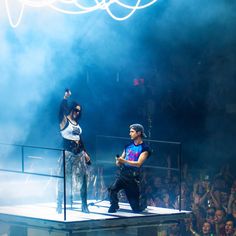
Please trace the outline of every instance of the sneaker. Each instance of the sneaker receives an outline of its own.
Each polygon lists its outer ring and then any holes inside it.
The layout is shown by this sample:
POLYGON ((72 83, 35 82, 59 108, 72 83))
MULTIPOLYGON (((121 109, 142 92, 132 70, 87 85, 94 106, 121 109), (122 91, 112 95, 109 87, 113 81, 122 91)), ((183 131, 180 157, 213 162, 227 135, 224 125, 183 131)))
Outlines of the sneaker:
POLYGON ((119 206, 114 206, 112 204, 108 210, 108 213, 116 213, 119 208, 119 206))
POLYGON ((133 209, 131 210, 135 213, 145 213, 146 212, 147 214, 148 210, 147 208, 136 208, 138 209, 133 209))

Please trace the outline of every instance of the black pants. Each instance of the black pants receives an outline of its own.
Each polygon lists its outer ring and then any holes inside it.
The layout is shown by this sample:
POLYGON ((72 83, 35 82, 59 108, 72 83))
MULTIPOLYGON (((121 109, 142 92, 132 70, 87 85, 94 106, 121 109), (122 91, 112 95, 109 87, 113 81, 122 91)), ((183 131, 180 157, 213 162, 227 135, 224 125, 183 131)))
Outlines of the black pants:
POLYGON ((109 189, 109 193, 111 206, 113 206, 118 209, 118 192, 123 189, 124 190, 128 200, 131 207, 134 212, 139 212, 145 209, 147 205, 146 204, 146 199, 144 194, 143 193, 142 189, 142 185, 140 181, 140 174, 134 171, 121 171, 120 175, 118 175, 116 179, 109 189))

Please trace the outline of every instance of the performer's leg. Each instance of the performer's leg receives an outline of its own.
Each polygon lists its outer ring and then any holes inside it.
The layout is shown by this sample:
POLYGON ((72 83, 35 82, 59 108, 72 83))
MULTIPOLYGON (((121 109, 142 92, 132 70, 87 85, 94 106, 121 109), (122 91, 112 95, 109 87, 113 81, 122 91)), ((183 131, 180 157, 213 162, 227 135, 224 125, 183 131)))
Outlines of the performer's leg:
POLYGON ((139 212, 141 211, 140 206, 140 191, 139 184, 140 184, 138 179, 131 179, 131 181, 129 181, 125 189, 125 191, 126 195, 131 207, 134 212, 139 212))
POLYGON ((89 211, 87 203, 87 178, 86 174, 84 174, 81 181, 82 181, 81 189, 80 190, 82 205, 82 212, 89 213, 89 211))
POLYGON ((82 153, 77 154, 73 166, 73 171, 75 178, 74 177, 75 183, 73 184, 74 188, 74 191, 79 191, 82 203, 81 210, 82 208, 82 212, 89 213, 89 210, 87 204, 87 166, 85 160, 85 156, 84 152, 80 152, 82 153))
POLYGON ((117 211, 119 209, 118 200, 118 192, 122 189, 124 188, 124 183, 121 177, 119 175, 115 181, 108 189, 108 190, 110 201, 111 206, 110 207, 108 211, 109 213, 113 213, 117 211))
POLYGON ((146 187, 142 176, 141 179, 141 180, 139 184, 139 191, 140 195, 139 199, 140 209, 142 211, 147 208, 147 200, 146 191, 146 187))
MULTIPOLYGON (((66 195, 68 196, 67 199, 67 203, 71 203, 72 205, 72 173, 71 175, 72 169, 71 158, 70 154, 66 152, 65 162, 66 160, 65 166, 66 172, 65 170, 66 176, 66 195)), ((62 213, 62 207, 64 192, 64 186, 63 179, 60 178, 58 181, 57 188, 58 188, 57 199, 57 211, 58 213, 62 213)), ((58 175, 63 176, 64 169, 63 168, 63 158, 61 157, 59 161, 59 168, 58 175)))
POLYGON ((73 188, 72 183, 73 185, 72 178, 72 173, 73 175, 72 171, 73 159, 73 155, 70 155, 68 161, 66 163, 66 198, 67 198, 66 200, 67 204, 71 205, 72 208, 73 200, 73 194, 72 190, 73 188))
MULTIPOLYGON (((59 178, 57 182, 57 211, 59 214, 62 213, 62 208, 63 192, 63 179, 59 178)), ((63 175, 63 159, 62 156, 59 160, 59 162, 58 175, 61 176, 63 175)))

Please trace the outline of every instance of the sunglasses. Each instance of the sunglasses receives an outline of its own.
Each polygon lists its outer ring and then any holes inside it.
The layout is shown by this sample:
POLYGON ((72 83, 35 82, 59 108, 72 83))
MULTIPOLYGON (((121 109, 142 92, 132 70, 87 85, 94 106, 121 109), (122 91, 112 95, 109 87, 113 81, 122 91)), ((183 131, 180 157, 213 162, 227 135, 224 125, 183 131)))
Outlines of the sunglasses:
POLYGON ((80 109, 75 108, 74 111, 77 112, 77 113, 81 111, 80 109))

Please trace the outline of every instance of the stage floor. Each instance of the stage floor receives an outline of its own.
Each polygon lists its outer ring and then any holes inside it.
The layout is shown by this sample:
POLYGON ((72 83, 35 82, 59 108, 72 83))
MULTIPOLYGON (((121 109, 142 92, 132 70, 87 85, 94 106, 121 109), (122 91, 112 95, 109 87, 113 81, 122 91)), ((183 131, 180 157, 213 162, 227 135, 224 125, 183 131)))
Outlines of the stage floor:
POLYGON ((66 221, 64 221, 63 217, 63 213, 59 215, 56 211, 56 203, 50 203, 32 204, 4 206, 0 206, 0 213, 1 215, 5 214, 10 215, 33 218, 45 220, 56 221, 60 222, 79 222, 91 220, 102 220, 122 218, 131 217, 136 217, 156 215, 163 215, 184 214, 188 214, 188 211, 181 211, 173 209, 155 207, 149 206, 144 212, 140 213, 133 213, 128 203, 119 203, 120 209, 115 213, 108 213, 109 203, 108 201, 104 201, 96 203, 96 201, 88 201, 96 204, 89 205, 90 213, 85 213, 81 212, 81 206, 79 202, 74 203, 72 209, 67 205, 66 217, 66 221))
MULTIPOLYGON (((121 230, 134 229, 156 227, 167 224, 174 223, 190 218, 191 212, 187 211, 181 211, 173 209, 154 207, 149 206, 145 212, 139 213, 133 213, 128 203, 120 203, 120 208, 117 213, 107 213, 110 203, 107 201, 98 202, 94 201, 88 201, 91 203, 95 203, 95 205, 90 205, 89 207, 90 213, 85 213, 81 212, 81 204, 76 202, 71 210, 69 206, 66 212, 66 220, 64 220, 64 215, 56 213, 56 203, 27 204, 23 205, 5 206, 0 206, 0 222, 11 226, 24 227, 28 229, 38 229, 52 232, 55 231, 64 232, 64 235, 76 235, 82 233, 92 233, 88 235, 99 235, 90 232, 100 232, 103 236, 102 232, 121 230)), ((142 235, 141 233, 136 235, 142 235)))

